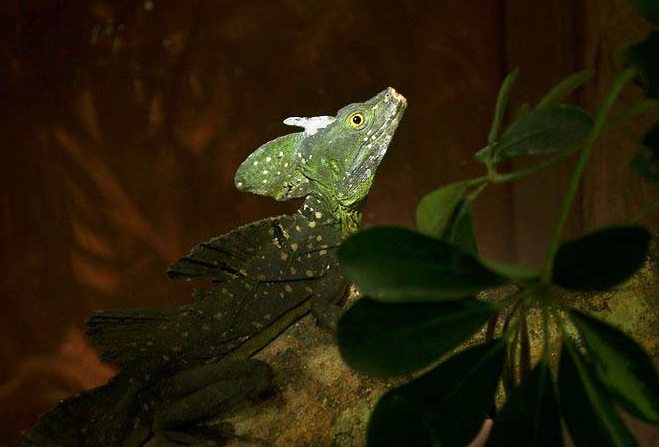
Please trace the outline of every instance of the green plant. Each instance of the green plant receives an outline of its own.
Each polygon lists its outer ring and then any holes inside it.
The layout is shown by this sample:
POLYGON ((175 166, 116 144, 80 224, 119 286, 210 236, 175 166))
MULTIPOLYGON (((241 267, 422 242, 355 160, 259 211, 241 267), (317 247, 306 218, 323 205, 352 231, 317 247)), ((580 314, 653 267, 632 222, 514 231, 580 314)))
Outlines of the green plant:
MULTIPOLYGON (((486 166, 485 176, 447 185, 423 197, 417 208, 417 231, 380 226, 360 232, 346 241, 339 250, 339 260, 348 278, 365 294, 339 321, 338 344, 346 363, 357 370, 382 377, 418 373, 412 379, 384 394, 369 419, 368 445, 465 446, 475 436, 488 414, 492 416, 496 392, 502 384, 495 422, 487 445, 562 446, 561 418, 565 422, 572 437, 578 446, 631 446, 637 444, 617 413, 616 405, 649 424, 659 424, 659 378, 650 358, 632 338, 610 325, 574 308, 573 293, 606 291, 626 281, 645 263, 652 237, 644 227, 633 225, 603 228, 561 244, 563 231, 584 171, 598 138, 609 129, 638 114, 655 108, 659 92, 659 33, 654 33, 627 51, 629 66, 618 75, 594 116, 562 101, 592 76, 591 70, 574 74, 557 85, 533 108, 524 106, 505 130, 501 130, 511 88, 517 77, 517 70, 507 77, 501 88, 487 145, 475 157, 486 166), (488 185, 513 181, 572 156, 578 157, 543 266, 536 270, 501 263, 479 256, 473 228, 472 203, 488 185), (609 119, 610 112, 623 87, 633 79, 644 89, 647 99, 617 118, 609 119), (499 172, 501 161, 524 155, 544 156, 538 163, 517 172, 499 172), (538 322, 542 341, 537 360, 533 358, 529 334, 531 321, 538 322), (498 288, 496 298, 483 298, 481 292, 498 288), (554 359, 560 350, 560 363, 554 359)), ((649 181, 659 182, 659 123, 648 132, 630 166, 649 181)), ((656 9, 639 0, 639 6, 656 20, 656 9)), ((655 202, 641 212, 647 212, 659 203, 655 202)))

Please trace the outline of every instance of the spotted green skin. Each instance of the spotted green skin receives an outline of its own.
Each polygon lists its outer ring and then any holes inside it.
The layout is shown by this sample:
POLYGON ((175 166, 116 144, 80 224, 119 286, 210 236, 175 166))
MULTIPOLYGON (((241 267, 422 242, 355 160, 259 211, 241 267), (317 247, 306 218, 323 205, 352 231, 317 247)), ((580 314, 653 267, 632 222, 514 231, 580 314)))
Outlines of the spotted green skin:
POLYGON ((169 277, 211 280, 212 287, 198 292, 194 304, 159 309, 139 308, 96 312, 86 324, 92 343, 99 348, 103 359, 122 368, 120 373, 106 385, 62 402, 24 436, 22 445, 99 446, 139 446, 152 439, 160 445, 189 445, 199 441, 222 446, 231 436, 231 431, 206 424, 210 420, 226 414, 243 400, 254 400, 270 386, 273 374, 268 364, 249 358, 311 309, 322 325, 333 328, 339 316, 339 306, 348 286, 336 263, 336 251, 341 242, 360 227, 361 206, 371 186, 372 180, 405 108, 405 99, 389 88, 366 102, 345 106, 321 128, 286 135, 263 145, 242 164, 235 177, 239 189, 284 200, 307 196, 297 213, 260 220, 202 243, 168 269, 169 277), (359 129, 349 124, 349 118, 359 112, 366 121, 359 129))

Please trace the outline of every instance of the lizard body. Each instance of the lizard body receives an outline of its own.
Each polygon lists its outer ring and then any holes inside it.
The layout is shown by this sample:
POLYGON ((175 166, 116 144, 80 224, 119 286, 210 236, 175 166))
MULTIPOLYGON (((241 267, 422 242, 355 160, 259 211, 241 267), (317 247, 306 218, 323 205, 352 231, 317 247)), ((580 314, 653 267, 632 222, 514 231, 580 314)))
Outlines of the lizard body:
POLYGON ((242 163, 236 174, 236 188, 282 200, 307 197, 297 213, 260 220, 202 243, 168 269, 171 278, 210 279, 213 287, 198 293, 193 304, 158 309, 144 308, 98 311, 86 324, 92 343, 100 349, 102 358, 122 368, 119 374, 107 384, 67 400, 42 417, 25 436, 22 445, 100 446, 138 446, 158 437, 163 445, 192 445, 201 440, 222 446, 228 434, 205 425, 206 421, 228 411, 241 401, 254 399, 269 386, 273 374, 267 364, 249 358, 311 309, 321 323, 331 328, 339 317, 339 303, 348 286, 338 267, 335 252, 342 241, 359 228, 362 204, 370 188, 373 177, 406 107, 406 100, 390 87, 368 101, 347 106, 338 111, 336 117, 290 118, 284 122, 306 130, 278 138, 260 147, 242 163))

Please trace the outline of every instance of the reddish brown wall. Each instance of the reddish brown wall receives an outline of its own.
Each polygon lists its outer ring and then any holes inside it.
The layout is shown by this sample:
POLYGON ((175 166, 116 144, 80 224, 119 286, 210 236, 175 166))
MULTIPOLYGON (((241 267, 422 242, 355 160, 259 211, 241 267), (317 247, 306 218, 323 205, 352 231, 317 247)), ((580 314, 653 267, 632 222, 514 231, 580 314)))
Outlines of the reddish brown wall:
MULTIPOLYGON (((16 438, 17 428, 29 424, 37 412, 76 389, 102 382, 110 372, 97 364, 77 333, 90 309, 134 305, 165 305, 187 301, 190 287, 171 284, 163 275, 166 265, 198 241, 260 217, 291 210, 296 205, 238 193, 231 182, 237 165, 258 145, 290 130, 279 123, 289 115, 329 114, 348 102, 365 99, 390 84, 407 96, 411 105, 378 175, 366 212, 366 224, 393 223, 412 226, 416 201, 439 185, 482 173, 471 154, 484 146, 499 84, 513 66, 522 69, 512 106, 536 99, 555 82, 579 68, 594 66, 600 70, 594 84, 575 98, 592 110, 616 67, 618 49, 642 34, 637 17, 618 1, 561 0, 556 2, 427 0, 391 2, 339 0, 325 3, 290 0, 260 2, 155 0, 150 12, 144 2, 12 1, 0 14, 0 91, 6 99, 0 125, 0 295, 0 445, 16 438), (84 357, 89 375, 74 368, 84 357)), ((534 263, 540 260, 567 181, 568 165, 519 183, 489 189, 476 208, 477 228, 485 254, 499 258, 534 263)), ((625 165, 635 134, 630 129, 597 153, 586 177, 583 205, 579 199, 570 232, 613 221, 657 194, 628 175, 625 165)))
MULTIPOLYGON (((558 0, 544 3, 543 7, 530 7, 528 2, 521 0, 507 0, 505 4, 505 30, 508 71, 519 68, 520 76, 511 97, 511 111, 516 111, 522 104, 538 102, 551 87, 571 73, 585 68, 581 55, 580 25, 584 19, 580 13, 578 0, 558 0)), ((561 163, 550 169, 519 181, 512 188, 512 211, 515 231, 514 244, 518 261, 531 265, 541 264, 569 181, 572 163, 561 163)), ((569 236, 578 233, 580 225, 579 220, 573 218, 566 232, 569 236)), ((522 167, 528 160, 512 162, 513 170, 522 167)), ((579 207, 578 200, 575 208, 579 207)))
MULTIPOLYGON (((585 179, 583 217, 586 227, 591 228, 596 226, 619 223, 633 216, 646 205, 657 199, 658 189, 654 186, 641 180, 628 169, 628 161, 637 148, 636 144, 656 119, 658 115, 650 115, 620 127, 603 139, 594 155, 585 179)), ((597 75, 593 83, 585 90, 584 101, 591 106, 599 103, 623 61, 622 54, 627 43, 641 40, 652 29, 648 23, 638 20, 638 16, 627 2, 612 0, 604 1, 587 1, 589 14, 584 33, 586 51, 584 57, 587 65, 597 69, 597 75)), ((642 99, 640 89, 630 88, 625 90, 612 114, 614 116, 623 112, 632 104, 642 99)), ((659 214, 655 212, 644 219, 644 223, 656 225, 659 223, 659 214)))

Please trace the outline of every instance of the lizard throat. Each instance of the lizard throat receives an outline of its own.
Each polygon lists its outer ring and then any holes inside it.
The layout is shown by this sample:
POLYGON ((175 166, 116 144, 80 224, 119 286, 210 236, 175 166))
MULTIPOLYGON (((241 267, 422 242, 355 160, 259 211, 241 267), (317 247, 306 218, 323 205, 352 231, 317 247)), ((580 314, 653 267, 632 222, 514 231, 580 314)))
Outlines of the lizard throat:
POLYGON ((361 207, 361 203, 346 206, 334 201, 312 195, 305 199, 303 206, 297 211, 304 215, 306 219, 313 223, 313 225, 325 226, 340 225, 342 235, 346 237, 358 231, 361 226, 362 214, 361 207))

